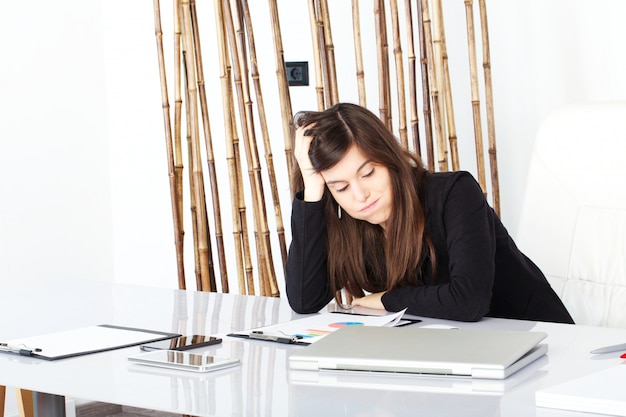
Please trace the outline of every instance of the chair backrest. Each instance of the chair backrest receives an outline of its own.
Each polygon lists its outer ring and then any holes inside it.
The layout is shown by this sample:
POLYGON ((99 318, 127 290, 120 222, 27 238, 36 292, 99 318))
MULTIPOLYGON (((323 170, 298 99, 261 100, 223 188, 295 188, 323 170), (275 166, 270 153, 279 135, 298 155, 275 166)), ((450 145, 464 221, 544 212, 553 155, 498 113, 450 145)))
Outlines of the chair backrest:
POLYGON ((542 270, 571 313, 576 323, 614 327, 626 327, 626 101, 573 104, 565 107, 546 118, 539 130, 531 159, 517 242, 519 246, 542 270))

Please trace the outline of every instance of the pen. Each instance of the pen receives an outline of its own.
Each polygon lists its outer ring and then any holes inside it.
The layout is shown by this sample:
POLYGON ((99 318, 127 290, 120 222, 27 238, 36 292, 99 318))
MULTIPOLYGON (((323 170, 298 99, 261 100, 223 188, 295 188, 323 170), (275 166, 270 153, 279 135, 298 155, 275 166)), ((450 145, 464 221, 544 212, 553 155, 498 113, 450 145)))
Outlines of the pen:
POLYGON ((262 331, 252 331, 248 337, 255 339, 265 340, 288 344, 295 343, 299 338, 296 336, 292 336, 281 334, 265 333, 262 331))
POLYGON ((23 356, 30 356, 34 353, 43 351, 38 348, 30 348, 24 345, 17 345, 13 346, 6 343, 0 343, 0 351, 3 351, 7 352, 16 353, 23 356))
POLYGON ((613 345, 595 349, 590 352, 593 354, 597 354, 608 353, 622 350, 626 350, 626 343, 622 343, 624 344, 613 345))

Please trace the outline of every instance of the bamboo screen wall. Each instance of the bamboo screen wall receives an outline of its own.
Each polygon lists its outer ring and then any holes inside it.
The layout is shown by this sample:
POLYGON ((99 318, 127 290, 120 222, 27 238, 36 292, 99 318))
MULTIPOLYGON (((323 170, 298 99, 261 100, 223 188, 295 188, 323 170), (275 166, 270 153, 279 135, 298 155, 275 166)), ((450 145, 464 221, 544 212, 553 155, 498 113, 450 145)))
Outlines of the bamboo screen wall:
MULTIPOLYGON (((164 14, 159 0, 153 0, 162 103, 173 219, 179 288, 186 289, 188 279, 200 290, 229 292, 235 281, 238 293, 280 296, 279 286, 287 253, 284 222, 289 222, 289 212, 283 213, 280 200, 287 187, 280 187, 275 162, 285 167, 286 176, 291 176, 292 167, 293 112, 283 53, 283 38, 294 34, 282 33, 277 0, 268 0, 264 17, 253 16, 247 0, 213 0, 211 13, 199 12, 210 4, 187 0, 171 0, 164 14), (259 33, 271 33, 273 51, 257 51, 255 36, 259 33), (262 83, 258 67, 270 60, 274 69, 271 82, 262 83), (266 108, 262 87, 269 86, 280 105, 266 108), (185 268, 186 253, 193 253, 193 278, 188 278, 185 268), (223 125, 223 136, 213 137, 212 126, 220 121, 223 125), (190 228, 193 251, 186 249, 185 230, 190 228), (210 107, 208 98, 219 96, 220 108, 210 107), (172 40, 171 51, 165 51, 164 38, 172 40), (207 67, 214 68, 214 80, 207 79, 207 67), (211 82, 220 84, 217 88, 206 88, 211 82), (163 33, 166 25, 171 26, 170 33, 163 33), (226 260, 235 259, 233 267, 226 260), (203 56, 203 48, 211 51, 203 56)), ((343 25, 347 16, 333 16, 335 0, 292 0, 290 6, 309 18, 307 36, 313 58, 311 73, 315 84, 315 99, 311 106, 323 109, 341 101, 357 102, 377 112, 405 146, 420 154, 432 171, 461 170, 454 112, 451 75, 444 25, 442 0, 358 0, 351 0, 351 38, 353 62, 348 70, 337 59, 334 38, 333 23, 340 19, 343 25), (356 97, 342 97, 342 83, 356 83, 356 97), (375 71, 365 71, 368 62, 363 55, 375 49, 375 71), (368 79, 376 85, 375 99, 366 96, 368 79), (376 39, 375 45, 362 43, 366 35, 376 39), (373 33, 361 32, 367 26, 373 33)), ((471 100, 465 107, 472 113, 473 138, 465 139, 474 142, 477 178, 486 195, 490 191, 493 208, 499 213, 499 198, 486 1, 456 0, 456 7, 465 9, 467 57, 463 70, 469 73, 471 100), (482 77, 478 74, 478 50, 482 51, 482 77), (487 120, 487 141, 483 140, 482 116, 487 120), (477 47, 477 30, 482 35, 477 47), (483 157, 486 149, 489 155, 488 161, 483 157)))

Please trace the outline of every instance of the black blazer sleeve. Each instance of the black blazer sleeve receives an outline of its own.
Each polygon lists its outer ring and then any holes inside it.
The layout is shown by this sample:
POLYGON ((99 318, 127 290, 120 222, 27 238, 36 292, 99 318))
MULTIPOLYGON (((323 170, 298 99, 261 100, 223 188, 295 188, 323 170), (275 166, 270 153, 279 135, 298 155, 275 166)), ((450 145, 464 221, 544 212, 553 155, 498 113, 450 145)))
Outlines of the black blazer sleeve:
POLYGON ((306 202, 302 200, 302 191, 296 195, 293 202, 291 223, 292 233, 292 239, 286 264, 286 292, 291 307, 295 312, 304 314, 317 312, 327 304, 333 297, 329 285, 327 274, 326 225, 324 210, 324 202, 306 202))
MULTIPOLYGON (((494 213, 487 203, 479 186, 469 173, 459 172, 429 175, 425 202, 426 230, 435 247, 437 260, 435 284, 422 286, 408 286, 392 289, 382 296, 382 303, 388 311, 397 311, 406 308, 408 313, 424 316, 463 321, 478 321, 489 311, 495 269, 496 235, 494 228, 494 213)), ((430 277, 430 264, 423 271, 424 276, 430 277)))

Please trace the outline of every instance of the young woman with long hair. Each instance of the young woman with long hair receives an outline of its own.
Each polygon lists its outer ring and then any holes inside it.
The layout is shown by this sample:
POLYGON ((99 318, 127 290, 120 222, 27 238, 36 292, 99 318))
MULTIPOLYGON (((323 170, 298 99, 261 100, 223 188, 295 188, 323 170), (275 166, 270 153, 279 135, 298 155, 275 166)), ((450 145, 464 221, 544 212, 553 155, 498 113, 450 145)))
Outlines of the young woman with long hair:
POLYGON ((402 147, 397 139, 375 115, 365 108, 354 104, 342 103, 321 112, 301 112, 296 115, 297 126, 294 153, 299 168, 293 182, 296 193, 292 209, 292 238, 286 268, 286 291, 291 307, 298 313, 316 313, 334 298, 340 304, 342 290, 351 296, 353 305, 398 312, 406 307, 409 314, 463 321, 475 321, 487 316, 573 323, 571 317, 537 266, 519 251, 498 217, 488 204, 477 182, 468 172, 431 173, 425 169, 419 158, 402 147))

